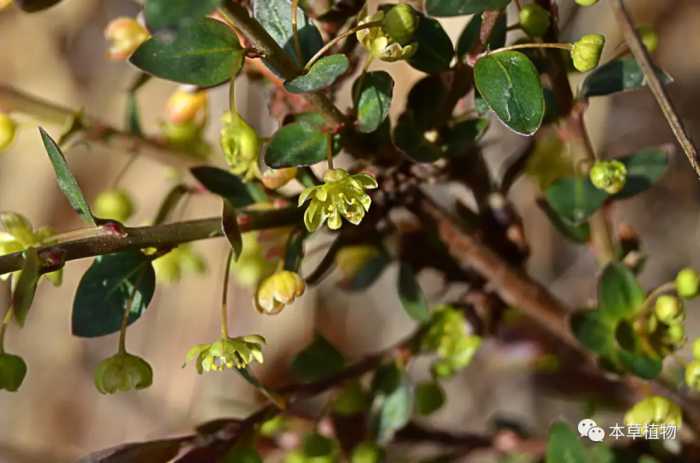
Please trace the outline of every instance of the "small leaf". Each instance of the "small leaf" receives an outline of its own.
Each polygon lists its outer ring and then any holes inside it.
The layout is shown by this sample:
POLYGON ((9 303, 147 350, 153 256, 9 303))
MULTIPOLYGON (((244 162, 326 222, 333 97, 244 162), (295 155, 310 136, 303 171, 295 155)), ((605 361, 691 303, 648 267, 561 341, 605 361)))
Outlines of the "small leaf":
POLYGON ((490 54, 479 59, 474 68, 475 83, 482 97, 505 125, 517 133, 524 135, 532 135, 538 130, 543 120, 545 112, 545 106, 544 95, 538 72, 533 63, 524 54, 514 51, 508 51, 490 54))
POLYGON ((77 463, 167 463, 177 456, 186 439, 182 438, 125 444, 96 452, 80 459, 77 463))
POLYGON ((346 72, 349 67, 349 60, 344 54, 336 54, 320 59, 312 65, 308 72, 289 81, 285 82, 284 86, 289 92, 296 93, 300 93, 315 92, 326 88, 332 85, 336 79, 346 72))
MULTIPOLYGON (((595 96, 604 96, 619 92, 629 91, 639 89, 646 85, 644 74, 635 59, 630 56, 626 56, 609 62, 590 73, 583 82, 580 91, 582 97, 587 98, 595 96)), ((673 78, 657 67, 655 72, 663 84, 667 84, 673 82, 673 78)))
POLYGON ((419 70, 429 74, 445 71, 450 68, 451 63, 455 55, 455 51, 450 38, 441 25, 437 20, 421 15, 420 17, 419 24, 414 36, 414 40, 418 45, 415 54, 407 61, 411 66, 419 70))
MULTIPOLYGON (((283 48, 294 62, 299 66, 303 66, 303 62, 299 62, 294 45, 292 26, 292 10, 290 0, 254 0, 253 5, 253 16, 263 27, 279 46, 283 48)), ((311 23, 302 9, 298 7, 296 11, 298 34, 304 62, 310 59, 323 45, 323 40, 317 28, 311 23)), ((281 74, 281 69, 276 71, 281 74)))
MULTIPOLYGON (((476 13, 470 20, 460 35, 457 41, 456 53, 460 57, 467 55, 472 49, 480 38, 482 22, 482 16, 476 13)), ((506 41, 507 25, 507 14, 500 14, 487 42, 487 49, 495 50, 504 46, 506 41)))
POLYGON ((265 154, 265 163, 272 168, 279 168, 297 166, 309 166, 325 160, 327 156, 328 142, 329 135, 320 129, 305 123, 297 122, 282 127, 274 134, 265 154))
POLYGON ((509 4, 511 0, 426 0, 425 7, 428 15, 441 17, 467 15, 481 13, 487 10, 498 10, 503 8, 509 4))
POLYGON ((303 246, 305 240, 308 235, 306 231, 305 227, 298 227, 291 232, 287 241, 284 258, 284 269, 294 272, 299 272, 304 255, 304 250, 303 246))
POLYGON ((19 278, 12 294, 12 305, 15 318, 19 325, 23 328, 28 313, 32 304, 40 276, 41 262, 36 248, 30 247, 24 253, 24 263, 19 278))
POLYGON ((237 211, 231 202, 225 198, 223 200, 222 225, 222 231, 231 245, 234 252, 234 260, 238 260, 243 248, 243 244, 241 232, 237 220, 237 211))
POLYGON ((426 136, 426 130, 419 127, 415 118, 415 113, 412 111, 408 111, 401 115, 394 130, 393 134, 394 142, 399 150, 409 158, 415 162, 424 163, 431 163, 436 161, 441 158, 444 153, 441 146, 436 143, 429 140, 426 136))
POLYGON ((62 153, 59 147, 44 129, 39 128, 43 143, 53 166, 59 187, 66 197, 72 207, 88 225, 96 226, 95 220, 92 214, 88 203, 83 195, 75 178, 72 174, 62 153))
POLYGON ((150 258, 137 251, 127 251, 97 257, 82 278, 77 289, 73 305, 72 322, 73 335, 80 337, 99 337, 119 331, 125 308, 129 309, 128 323, 131 324, 141 316, 151 301, 155 288, 155 275, 150 258))
POLYGON ((622 264, 618 263, 611 263, 604 270, 599 282, 598 293, 598 301, 599 309, 607 319, 618 320, 629 317, 634 315, 641 309, 645 299, 645 295, 636 278, 632 271, 622 264))
POLYGON ((370 72, 357 79, 353 87, 353 95, 357 95, 355 105, 356 105, 358 129, 361 133, 371 133, 378 129, 379 127, 389 115, 392 99, 394 86, 394 82, 390 75, 382 70, 375 72, 370 72))
POLYGON ((210 166, 200 166, 189 169, 193 176, 209 191, 230 201, 232 206, 239 209, 250 205, 256 202, 246 184, 238 177, 225 170, 210 166))
POLYGON ((401 303, 404 309, 409 316, 416 321, 421 322, 427 321, 430 317, 428 305, 425 296, 416 279, 416 276, 411 266, 405 263, 401 263, 399 271, 398 282, 398 290, 401 303))
POLYGON ((213 11, 221 4, 221 0, 147 0, 144 6, 144 13, 149 30, 156 32, 161 29, 176 29, 189 27, 195 20, 199 20, 213 11))
POLYGON ((19 8, 26 12, 31 13, 38 12, 49 8, 59 3, 62 0, 15 0, 15 2, 19 8))
POLYGON ((608 354, 616 348, 615 339, 615 324, 611 320, 605 319, 600 310, 586 310, 574 314, 571 319, 572 330, 577 339, 586 347, 593 352, 602 355, 608 354))
POLYGON ((443 406, 446 400, 445 392, 439 383, 435 381, 428 381, 419 384, 416 388, 415 395, 415 409, 418 414, 426 416, 432 414, 443 406))
POLYGON ((621 199, 633 196, 642 192, 650 188, 664 173, 668 165, 668 157, 666 153, 663 149, 654 147, 642 149, 636 153, 618 159, 627 167, 627 178, 623 189, 612 198, 616 199, 621 199))
POLYGON ((323 380, 329 378, 343 369, 345 362, 343 355, 328 341, 321 334, 316 334, 314 341, 308 346, 293 358, 291 367, 294 374, 300 381, 307 383, 323 380))
POLYGON ((379 443, 384 444, 390 441, 397 431, 409 423, 413 412, 413 389, 405 370, 399 368, 395 363, 380 367, 376 372, 373 381, 373 388, 375 393, 372 405, 372 412, 371 427, 379 443))
POLYGON ((585 243, 589 241, 590 237, 590 227, 588 223, 573 224, 559 216, 549 205, 546 201, 538 200, 537 203, 547 216, 552 224, 562 235, 571 240, 578 243, 585 243))
POLYGON ((228 80, 238 72, 243 62, 243 50, 236 35, 224 23, 208 18, 203 18, 192 22, 189 27, 180 29, 171 37, 154 36, 142 44, 130 58, 130 62, 143 71, 164 79, 206 87, 218 85, 228 80))
POLYGON ((618 356, 620 361, 626 370, 635 375, 644 379, 654 379, 658 377, 662 370, 662 359, 648 356, 641 353, 632 352, 625 350, 618 350, 618 356))
POLYGON ((585 221, 602 206, 608 196, 605 192, 594 187, 588 178, 576 177, 565 177, 559 179, 549 186, 545 193, 548 204, 557 215, 562 219, 573 225, 578 225, 585 221))
POLYGON ((578 435, 565 423, 557 422, 550 427, 546 452, 546 463, 587 463, 588 461, 582 442, 578 435))

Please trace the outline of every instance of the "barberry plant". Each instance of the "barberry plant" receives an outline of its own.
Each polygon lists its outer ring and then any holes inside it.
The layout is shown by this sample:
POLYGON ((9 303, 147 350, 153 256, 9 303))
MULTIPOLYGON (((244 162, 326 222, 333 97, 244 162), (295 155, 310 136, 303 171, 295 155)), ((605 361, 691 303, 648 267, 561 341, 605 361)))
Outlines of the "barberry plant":
MULTIPOLYGON (((0 213, 0 271, 12 294, 0 326, 0 389, 16 393, 33 373, 21 356, 4 351, 7 330, 31 330, 30 305, 44 277, 59 286, 63 268, 75 259, 94 259, 78 285, 72 307, 72 335, 86 340, 118 333, 117 352, 95 365, 94 382, 98 393, 112 394, 148 388, 159 377, 146 360, 126 350, 127 328, 145 315, 155 292, 192 274, 205 274, 207 265, 192 242, 222 236, 229 247, 223 280, 210 283, 221 290, 220 331, 206 343, 184 348, 182 359, 201 374, 238 373, 260 392, 266 403, 251 417, 218 419, 183 437, 118 446, 87 457, 90 462, 251 462, 269 460, 293 463, 419 461, 397 447, 432 441, 439 453, 425 461, 454 461, 475 450, 491 451, 506 461, 605 462, 696 461, 700 426, 700 339, 696 339, 687 362, 678 352, 694 334, 686 329, 686 302, 699 294, 700 276, 693 268, 681 268, 674 280, 644 289, 638 278, 646 258, 634 233, 619 234, 606 211, 652 187, 664 175, 670 151, 653 146, 612 159, 592 146, 583 120, 590 99, 650 88, 692 166, 700 176, 697 153, 664 89, 672 77, 651 63, 659 39, 649 25, 635 26, 622 0, 435 0, 380 3, 351 0, 145 0, 139 16, 114 18, 104 30, 108 57, 134 69, 136 77, 126 93, 125 129, 112 128, 80 111, 65 109, 5 85, 0 86, 0 151, 11 147, 17 131, 36 126, 61 192, 86 225, 76 232, 35 227, 17 212, 0 213), (567 423, 554 423, 546 436, 496 424, 492 436, 430 429, 416 421, 460 400, 443 386, 458 375, 480 378, 472 361, 488 343, 507 342, 514 333, 538 345, 544 354, 541 366, 573 384, 590 379, 590 388, 564 388, 570 397, 613 410, 620 423, 646 430, 658 425, 679 427, 680 445, 663 447, 622 440, 587 448, 567 423), (229 334, 238 310, 255 310, 265 317, 296 309, 292 305, 337 268, 344 291, 366 291, 393 263, 397 267, 396 294, 416 330, 400 343, 362 359, 349 358, 320 333, 295 355, 289 367, 293 377, 286 386, 264 384, 256 374, 270 340, 255 333, 229 334), (554 228, 575 245, 588 245, 598 260, 597 290, 587 307, 569 308, 524 271, 530 248, 525 227, 510 197, 512 185, 521 178, 531 178, 539 188, 536 199, 554 228), (91 202, 85 197, 63 151, 77 141, 122 148, 136 156, 151 156, 174 169, 172 187, 148 226, 127 225, 138 206, 119 176, 91 202), (561 5, 602 9, 607 2, 626 39, 625 47, 606 60, 606 38, 594 26, 572 41, 561 41, 561 5), (278 125, 272 133, 261 133, 238 111, 237 83, 252 76, 270 82, 270 116, 278 125), (530 141, 524 149, 511 154, 501 175, 493 172, 484 152, 484 136, 492 126, 502 126, 530 141), (181 84, 164 103, 158 134, 144 133, 137 96, 158 78, 181 84), (219 216, 189 221, 177 220, 175 212, 190 196, 208 194, 222 202, 219 216), (395 76, 408 66, 422 73, 403 104, 394 98, 395 76), (417 276, 428 268, 443 274, 447 291, 428 296, 417 276), (228 111, 215 115, 210 107, 211 88, 228 86, 228 111), (465 17, 466 26, 455 43, 440 23, 445 17, 465 17), (229 276, 253 292, 252 300, 228 301, 229 276), (433 194, 437 186, 457 185, 474 193, 473 205, 457 195, 433 194), (313 396, 326 402, 311 413, 297 413, 298 405, 313 396), (324 253, 314 269, 305 258, 312 242, 324 253), (350 91, 350 108, 335 103, 341 88, 350 91), (219 140, 208 140, 206 128, 213 124, 219 140), (607 400, 589 398, 597 385, 607 400), (573 87, 570 76, 583 73, 580 85, 573 87), (299 434, 293 449, 284 434, 299 434)), ((49 9, 61 0, 14 0, 16 7, 29 14, 49 9)))

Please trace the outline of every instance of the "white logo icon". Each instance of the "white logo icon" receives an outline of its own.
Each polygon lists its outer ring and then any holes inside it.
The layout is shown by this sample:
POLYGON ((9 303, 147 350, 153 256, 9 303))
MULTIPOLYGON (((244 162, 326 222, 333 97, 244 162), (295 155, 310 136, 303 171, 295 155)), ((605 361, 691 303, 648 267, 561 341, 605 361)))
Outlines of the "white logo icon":
POLYGON ((606 434, 603 428, 599 427, 595 421, 591 419, 582 419, 578 424, 578 430, 581 437, 585 437, 589 438, 592 442, 602 442, 604 439, 606 434))

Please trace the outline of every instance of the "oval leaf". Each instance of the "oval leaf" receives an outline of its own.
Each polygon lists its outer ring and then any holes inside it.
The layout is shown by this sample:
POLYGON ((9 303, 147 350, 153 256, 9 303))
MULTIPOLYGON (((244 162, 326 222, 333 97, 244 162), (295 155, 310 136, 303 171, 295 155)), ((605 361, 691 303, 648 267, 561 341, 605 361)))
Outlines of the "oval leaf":
MULTIPOLYGON (((461 33, 457 41, 456 52, 459 57, 467 55, 472 49, 480 38, 482 22, 482 15, 476 14, 470 20, 461 33)), ((507 14, 500 14, 487 42, 487 49, 495 50, 504 46, 506 42, 507 26, 507 14)))
POLYGON ((223 201, 222 224, 222 231, 231 245, 234 252, 235 261, 236 259, 237 261, 242 251, 243 245, 242 237, 238 222, 236 209, 230 201, 224 198, 223 201))
POLYGON ((400 300, 403 307, 407 314, 413 319, 419 322, 425 322, 430 318, 428 305, 425 296, 416 279, 415 273, 410 265, 405 263, 401 263, 399 271, 398 282, 398 291, 400 300))
POLYGON ((546 453, 546 463, 587 463, 588 461, 582 442, 578 435, 564 423, 559 422, 552 425, 549 431, 546 453))
POLYGON ((606 318, 613 320, 618 320, 632 316, 640 309, 641 309, 645 299, 645 295, 636 278, 632 271, 622 264, 618 263, 611 263, 604 270, 599 282, 598 293, 598 306, 606 318))
POLYGON ((221 0, 147 0, 144 6, 144 13, 149 30, 153 32, 162 29, 175 29, 189 27, 194 21, 204 17, 213 11, 221 4, 221 0))
POLYGON ((75 178, 72 174, 62 153, 58 145, 43 128, 39 127, 40 132, 44 146, 53 166, 59 187, 66 197, 72 207, 88 225, 97 226, 89 206, 75 178))
POLYGON ((265 163, 272 168, 279 168, 297 166, 309 166, 325 160, 327 156, 328 142, 329 135, 319 128, 301 122, 297 122, 282 127, 274 134, 265 154, 265 163))
POLYGON ((304 241, 308 235, 304 227, 296 227, 289 235, 286 245, 284 261, 284 269, 294 272, 299 272, 304 255, 304 241))
POLYGON ((256 201, 247 185, 238 177, 225 170, 210 166, 200 166, 189 169, 193 176, 209 191, 230 201, 231 205, 236 208, 242 208, 255 203, 256 201))
MULTIPOLYGON (((586 98, 596 96, 603 96, 621 92, 636 90, 646 85, 646 80, 643 72, 637 62, 633 57, 628 56, 617 59, 597 68, 586 77, 581 87, 581 95, 586 98)), ((657 67, 655 71, 662 83, 667 84, 673 82, 673 78, 657 67)))
POLYGON ((432 16, 444 16, 442 17, 465 15, 480 13, 487 10, 498 10, 503 8, 509 4, 511 0, 426 0, 425 7, 428 14, 432 16))
POLYGON ((654 147, 641 150, 636 153, 617 159, 627 166, 627 178, 624 186, 622 190, 614 196, 614 199, 620 199, 630 197, 640 193, 650 188, 664 173, 668 165, 668 156, 663 149, 654 147))
POLYGON ((128 251, 97 257, 80 281, 73 304, 72 329, 74 335, 80 337, 97 337, 114 333, 120 330, 124 311, 128 306, 129 312, 128 324, 132 323, 140 317, 151 301, 155 288, 155 275, 150 258, 137 251, 128 251))
POLYGON ((450 38, 441 25, 437 20, 421 15, 418 27, 415 33, 414 39, 418 46, 416 52, 408 61, 411 66, 419 70, 429 74, 441 72, 449 69, 455 54, 454 48, 450 38))
POLYGON ((532 135, 538 130, 543 120, 545 112, 545 103, 543 91, 538 72, 534 65, 524 54, 514 51, 507 51, 488 55, 478 60, 474 69, 474 76, 476 85, 480 93, 486 102, 504 124, 517 133, 525 135, 532 135))
POLYGON ((378 129, 379 127, 389 115, 390 108, 393 94, 394 82, 390 75, 383 71, 369 72, 355 82, 353 90, 353 95, 357 95, 356 102, 356 106, 358 130, 362 133, 371 133, 378 129))
POLYGON ((554 182, 547 189, 545 193, 547 201, 552 210, 563 220, 572 225, 578 225, 584 222, 595 212, 600 208, 608 197, 607 193, 594 187, 588 178, 576 177, 563 177, 554 182))
POLYGON ((171 37, 154 36, 142 44, 130 58, 130 62, 145 72, 164 79, 206 87, 221 84, 236 74, 242 65, 243 57, 243 50, 236 35, 223 23, 209 18, 194 20, 191 26, 180 29, 171 37))
POLYGON ((294 374, 299 380, 306 383, 318 381, 329 378, 343 369, 345 362, 343 355, 327 340, 319 334, 316 334, 314 341, 308 346, 296 355, 292 361, 291 367, 294 374))
POLYGON ((39 279, 41 275, 41 261, 38 255, 36 248, 30 247, 24 253, 24 263, 19 278, 12 294, 12 305, 14 316, 18 324, 22 327, 25 323, 27 315, 33 301, 39 279))
POLYGON ((296 93, 303 93, 319 91, 328 87, 334 83, 337 78, 346 72, 349 66, 349 60, 344 54, 336 54, 327 57, 321 58, 311 66, 307 73, 285 82, 284 86, 289 92, 296 93))
POLYGON ((15 2, 19 8, 28 13, 32 13, 44 10, 49 8, 59 3, 62 0, 15 0, 15 2))

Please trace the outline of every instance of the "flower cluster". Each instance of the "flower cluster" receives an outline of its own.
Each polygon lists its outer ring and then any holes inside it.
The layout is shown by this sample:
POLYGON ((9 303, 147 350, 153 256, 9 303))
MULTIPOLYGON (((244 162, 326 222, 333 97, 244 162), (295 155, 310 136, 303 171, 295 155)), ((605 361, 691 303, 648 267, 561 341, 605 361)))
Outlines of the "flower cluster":
POLYGON ((377 180, 369 174, 361 173, 351 175, 343 169, 329 169, 323 177, 324 184, 306 188, 299 197, 298 203, 300 207, 310 199, 310 203, 305 212, 304 221, 307 229, 312 232, 317 230, 327 220, 329 229, 336 230, 342 226, 342 218, 357 226, 363 219, 371 204, 371 197, 364 191, 378 188, 377 180))
POLYGON ((359 42, 369 52, 372 57, 389 62, 409 59, 414 55, 417 49, 417 43, 411 41, 418 25, 418 19, 412 8, 404 3, 394 7, 385 14, 384 11, 379 11, 375 14, 359 21, 358 26, 362 26, 371 23, 382 23, 374 27, 363 28, 357 31, 356 35, 359 42))
POLYGON ((433 364, 432 369, 434 376, 441 378, 450 377, 470 363, 481 342, 481 337, 467 333, 468 324, 462 312, 448 305, 442 305, 434 312, 429 323, 429 327, 421 340, 421 351, 436 352, 438 358, 433 364))
POLYGON ((117 392, 123 392, 142 389, 149 387, 152 383, 153 373, 151 366, 142 358, 124 352, 120 352, 102 361, 97 367, 94 374, 95 387, 103 394, 113 394, 117 392))
POLYGON ((671 295, 662 295, 657 298, 655 304, 654 311, 650 316, 648 320, 648 331, 650 338, 652 344, 661 355, 667 355, 681 347, 685 341, 685 330, 683 322, 685 318, 685 314, 683 303, 678 297, 671 295))
POLYGON ((261 142, 256 131, 238 114, 233 112, 227 112, 222 118, 222 126, 220 134, 220 143, 225 155, 225 159, 232 173, 239 176, 245 181, 249 181, 260 177, 259 159, 259 155, 261 147, 261 142))
POLYGON ((651 396, 634 405, 624 416, 624 422, 628 425, 641 425, 644 429, 648 425, 672 425, 680 428, 682 421, 682 413, 680 407, 667 398, 660 396, 651 396))
POLYGON ((263 363, 262 347, 265 343, 265 339, 259 335, 249 335, 235 338, 227 337, 223 337, 214 343, 197 345, 191 348, 186 356, 186 363, 195 360, 196 368, 199 374, 212 371, 221 371, 234 368, 239 369, 245 368, 254 361, 263 363))

